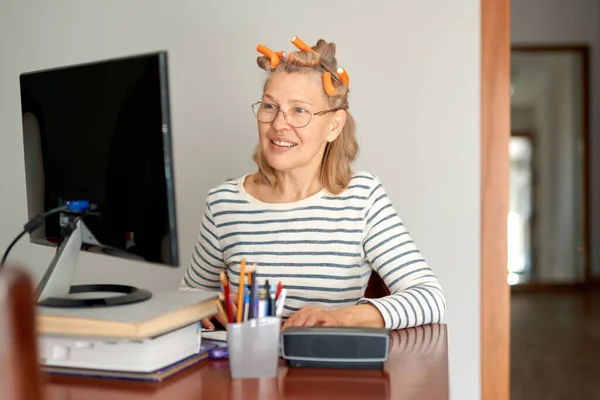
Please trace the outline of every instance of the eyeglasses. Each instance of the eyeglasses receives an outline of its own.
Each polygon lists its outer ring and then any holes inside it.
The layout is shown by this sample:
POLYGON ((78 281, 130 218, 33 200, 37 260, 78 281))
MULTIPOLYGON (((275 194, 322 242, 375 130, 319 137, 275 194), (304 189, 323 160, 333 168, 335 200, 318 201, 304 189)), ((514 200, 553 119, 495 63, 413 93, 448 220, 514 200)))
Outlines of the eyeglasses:
POLYGON ((261 122, 270 123, 274 121, 280 111, 282 112, 285 120, 289 125, 295 128, 301 128, 307 126, 310 122, 313 116, 319 116, 342 109, 340 108, 326 110, 315 113, 310 112, 301 107, 296 106, 291 108, 286 112, 283 111, 274 105, 266 102, 259 101, 251 105, 255 116, 261 122))

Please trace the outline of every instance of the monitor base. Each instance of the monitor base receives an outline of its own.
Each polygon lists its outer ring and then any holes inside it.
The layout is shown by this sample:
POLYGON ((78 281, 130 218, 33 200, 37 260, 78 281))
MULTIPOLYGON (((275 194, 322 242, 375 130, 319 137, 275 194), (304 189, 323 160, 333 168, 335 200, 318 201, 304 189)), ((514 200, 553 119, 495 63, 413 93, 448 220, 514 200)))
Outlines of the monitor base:
POLYGON ((147 290, 125 285, 109 284, 88 284, 86 285, 77 285, 69 287, 69 294, 79 294, 103 292, 112 293, 120 293, 122 295, 114 296, 87 298, 49 297, 37 302, 37 306, 50 307, 78 308, 102 307, 124 305, 131 304, 147 300, 152 297, 152 293, 147 290))
POLYGON ((60 218, 64 228, 69 232, 60 244, 54 257, 37 287, 37 305, 48 307, 79 308, 108 307, 135 303, 150 299, 153 295, 147 290, 125 285, 115 284, 88 284, 71 286, 71 282, 77 266, 78 257, 83 244, 97 246, 102 246, 85 225, 82 219, 77 216, 64 215, 60 218), (69 295, 75 294, 96 293, 94 292, 109 293, 118 293, 122 295, 99 297, 69 297, 69 295))

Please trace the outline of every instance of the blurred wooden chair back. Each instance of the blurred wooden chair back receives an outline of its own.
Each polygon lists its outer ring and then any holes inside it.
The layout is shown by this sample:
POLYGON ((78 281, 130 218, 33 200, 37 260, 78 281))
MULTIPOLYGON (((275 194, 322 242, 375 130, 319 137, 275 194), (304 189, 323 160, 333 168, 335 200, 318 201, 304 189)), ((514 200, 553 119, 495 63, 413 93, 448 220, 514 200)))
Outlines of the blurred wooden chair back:
POLYGON ((372 271, 365 293, 364 298, 379 298, 384 297, 390 295, 390 291, 389 290, 382 279, 376 271, 372 271))
POLYGON ((42 380, 41 371, 38 364, 38 354, 35 324, 35 309, 33 284, 29 275, 24 269, 9 265, 5 265, 0 272, 0 385, 1 391, 0 396, 1 400, 37 400, 42 399, 42 380))

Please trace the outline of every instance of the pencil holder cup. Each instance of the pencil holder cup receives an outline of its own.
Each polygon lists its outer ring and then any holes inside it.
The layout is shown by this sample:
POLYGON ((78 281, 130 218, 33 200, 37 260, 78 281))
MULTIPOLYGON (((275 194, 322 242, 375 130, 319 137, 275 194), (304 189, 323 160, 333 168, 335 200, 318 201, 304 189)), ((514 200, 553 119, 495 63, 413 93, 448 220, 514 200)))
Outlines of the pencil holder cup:
POLYGON ((263 378, 276 377, 278 367, 281 320, 279 317, 262 317, 260 318, 252 319, 242 323, 228 323, 227 330, 228 354, 231 378, 263 378))

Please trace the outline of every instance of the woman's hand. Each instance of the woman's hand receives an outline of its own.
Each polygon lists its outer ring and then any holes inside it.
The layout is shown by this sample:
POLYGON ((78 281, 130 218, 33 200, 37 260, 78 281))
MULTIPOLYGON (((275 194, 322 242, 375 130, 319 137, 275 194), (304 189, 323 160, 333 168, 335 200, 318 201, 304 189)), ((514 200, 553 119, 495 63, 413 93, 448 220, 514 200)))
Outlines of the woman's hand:
MULTIPOLYGON (((223 327, 227 327, 228 322, 227 318, 219 312, 210 318, 206 318, 201 320, 202 326, 205 329, 209 329, 211 330, 215 328, 210 319, 215 318, 223 327)), ((232 311, 234 318, 237 313, 237 295, 234 293, 230 293, 230 297, 232 301, 232 311)), ((225 303, 225 312, 227 312, 227 306, 225 303)))
POLYGON ((295 326, 342 326, 349 325, 348 316, 346 312, 342 309, 332 310, 324 310, 319 308, 305 307, 298 311, 287 320, 282 326, 282 330, 284 330, 288 327, 295 326))

